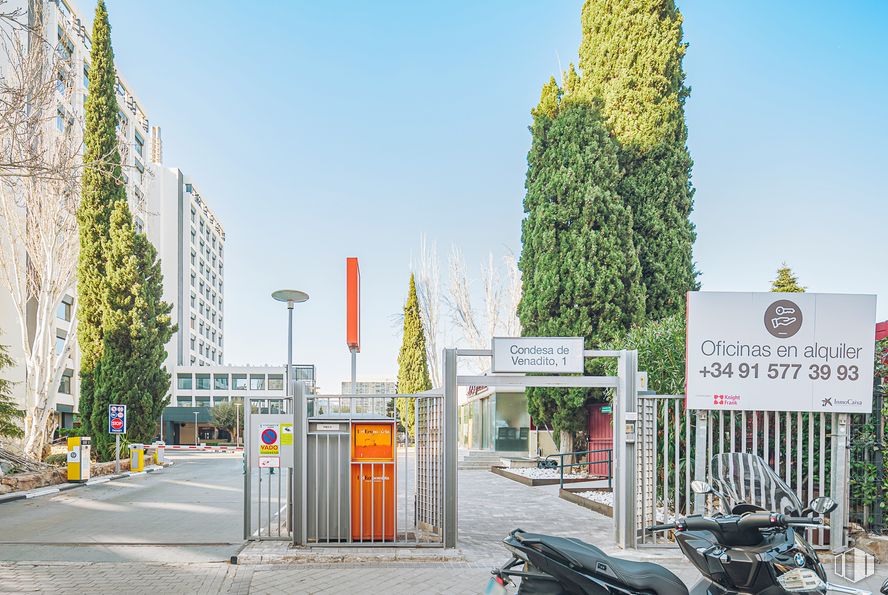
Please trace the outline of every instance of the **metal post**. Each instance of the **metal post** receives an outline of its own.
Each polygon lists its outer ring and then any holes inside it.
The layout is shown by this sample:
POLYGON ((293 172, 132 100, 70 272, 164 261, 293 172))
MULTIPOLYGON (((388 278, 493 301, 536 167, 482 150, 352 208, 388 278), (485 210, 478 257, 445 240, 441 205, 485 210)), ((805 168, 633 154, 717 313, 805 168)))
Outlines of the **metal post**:
POLYGON ((115 473, 118 474, 120 473, 120 434, 115 434, 115 473))
POLYGON ((235 403, 236 409, 236 415, 235 438, 235 447, 239 446, 240 437, 239 434, 239 404, 235 403))
MULTIPOLYGON (((708 454, 706 446, 708 431, 708 415, 706 411, 699 409, 696 413, 696 419, 694 465, 694 480, 699 481, 708 481, 706 474, 708 454)), ((694 514, 704 514, 705 498, 705 494, 694 494, 694 514)))
POLYGON ((618 472, 614 488, 614 504, 615 540, 621 548, 634 548, 636 544, 636 467, 637 405, 637 351, 625 350, 620 353, 618 360, 618 385, 615 397, 617 404, 617 413, 615 421, 614 444, 614 465, 618 472))
POLYGON ((162 409, 161 408, 160 421, 160 442, 163 442, 163 414, 164 410, 162 409))
POLYGON ((196 411, 194 412, 195 420, 195 445, 196 447, 199 443, 198 432, 198 412, 196 411))
POLYGON ((306 545, 306 527, 305 520, 307 511, 304 490, 306 483, 306 453, 305 442, 307 437, 306 422, 306 406, 304 392, 304 383, 295 381, 293 396, 293 420, 294 438, 293 442, 294 450, 294 468, 292 486, 293 502, 292 513, 294 518, 292 523, 293 531, 293 545, 306 545))
POLYGON ((851 417, 847 413, 833 414, 833 423, 831 440, 832 444, 831 456, 832 460, 831 472, 832 476, 831 489, 831 498, 838 503, 838 507, 829 517, 835 521, 831 523, 830 540, 830 548, 833 553, 840 553, 847 548, 846 528, 849 514, 848 463, 848 428, 851 417))
POLYGON ((249 431, 251 420, 251 411, 250 398, 248 395, 245 399, 245 444, 243 453, 244 461, 243 467, 244 473, 244 516, 243 523, 245 540, 249 539, 251 535, 250 527, 251 485, 252 470, 251 468, 249 431))
MULTIPOLYGON (((350 391, 353 395, 357 393, 356 384, 356 357, 357 351, 355 347, 350 348, 351 358, 351 387, 350 391)), ((352 398, 350 401, 350 414, 356 414, 356 399, 352 398)))
POLYGON ((449 548, 455 548, 457 544, 457 460, 458 456, 457 439, 457 349, 445 349, 443 366, 444 376, 444 487, 445 494, 444 515, 444 547, 449 548))

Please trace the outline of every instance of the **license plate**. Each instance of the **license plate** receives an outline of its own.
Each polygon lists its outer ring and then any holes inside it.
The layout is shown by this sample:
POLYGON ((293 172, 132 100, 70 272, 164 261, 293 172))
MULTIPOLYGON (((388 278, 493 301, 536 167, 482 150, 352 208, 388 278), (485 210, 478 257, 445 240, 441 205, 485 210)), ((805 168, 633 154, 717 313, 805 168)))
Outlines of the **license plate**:
POLYGON ((507 591, 505 587, 499 583, 496 577, 492 577, 489 581, 486 590, 484 591, 484 595, 503 595, 507 593, 507 591))

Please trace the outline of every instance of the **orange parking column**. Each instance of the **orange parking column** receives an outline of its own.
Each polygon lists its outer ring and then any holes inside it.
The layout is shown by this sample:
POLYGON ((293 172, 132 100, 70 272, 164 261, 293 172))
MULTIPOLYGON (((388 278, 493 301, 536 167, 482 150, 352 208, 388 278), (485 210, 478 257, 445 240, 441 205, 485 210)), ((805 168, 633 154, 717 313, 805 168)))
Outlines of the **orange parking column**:
POLYGON ((361 422, 352 424, 351 447, 351 529, 352 540, 371 542, 393 540, 396 532, 397 500, 396 461, 395 453, 396 441, 395 421, 380 421, 378 422, 361 422))

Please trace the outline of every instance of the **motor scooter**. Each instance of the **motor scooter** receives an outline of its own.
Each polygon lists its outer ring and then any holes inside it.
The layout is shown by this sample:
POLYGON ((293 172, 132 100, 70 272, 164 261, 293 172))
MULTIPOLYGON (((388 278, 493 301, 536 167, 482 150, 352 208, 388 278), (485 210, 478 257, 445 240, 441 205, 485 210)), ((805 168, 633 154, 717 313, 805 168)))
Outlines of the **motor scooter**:
MULTIPOLYGON (((825 571, 814 550, 805 538, 806 528, 822 526, 824 516, 836 509, 836 502, 824 497, 814 499, 806 509, 797 497, 762 459, 748 453, 727 453, 713 458, 713 485, 694 481, 691 488, 698 494, 713 497, 724 511, 708 516, 694 515, 646 528, 652 532, 673 531, 680 550, 702 575, 690 590, 676 575, 661 566, 648 562, 634 562, 610 556, 594 546, 577 539, 529 533, 516 528, 502 543, 513 556, 506 564, 493 570, 486 593, 493 595, 507 593, 510 586, 517 586, 519 594, 653 595, 820 594, 835 592, 857 595, 872 595, 867 591, 828 583, 825 571)), ((881 590, 888 595, 888 584, 881 590)))

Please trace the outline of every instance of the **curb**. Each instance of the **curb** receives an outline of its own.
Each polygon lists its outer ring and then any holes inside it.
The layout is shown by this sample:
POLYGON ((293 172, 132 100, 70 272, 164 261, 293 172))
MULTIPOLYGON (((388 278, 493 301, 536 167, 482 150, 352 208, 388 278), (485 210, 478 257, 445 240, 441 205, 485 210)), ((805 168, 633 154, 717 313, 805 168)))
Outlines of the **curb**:
POLYGON ((36 498, 41 496, 50 495, 83 487, 97 485, 120 479, 147 474, 163 470, 164 467, 158 466, 147 467, 143 472, 125 472, 118 474, 99 476, 82 483, 66 483, 40 487, 33 490, 10 493, 0 496, 0 504, 26 499, 36 498))

